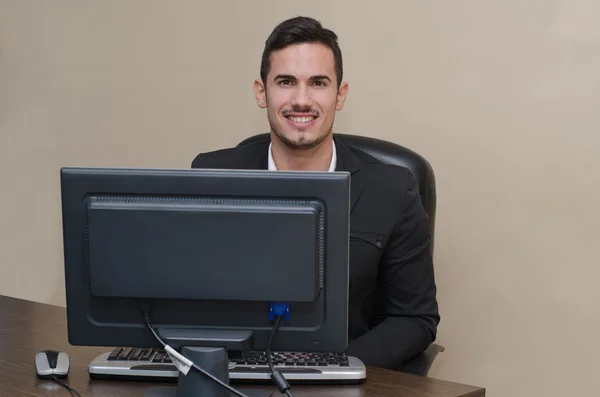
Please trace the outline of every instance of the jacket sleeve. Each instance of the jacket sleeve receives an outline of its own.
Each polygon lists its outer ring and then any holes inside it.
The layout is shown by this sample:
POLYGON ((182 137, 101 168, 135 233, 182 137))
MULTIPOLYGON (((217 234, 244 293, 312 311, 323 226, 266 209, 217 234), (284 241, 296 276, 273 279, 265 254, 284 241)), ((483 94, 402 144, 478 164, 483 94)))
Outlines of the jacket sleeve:
POLYGON ((431 247, 429 221, 421 201, 417 184, 409 170, 409 182, 396 218, 395 226, 381 259, 378 277, 382 298, 376 312, 385 319, 369 331, 350 343, 347 350, 348 354, 359 358, 367 365, 391 369, 397 369, 406 361, 424 350, 435 340, 440 317, 438 311, 431 247))

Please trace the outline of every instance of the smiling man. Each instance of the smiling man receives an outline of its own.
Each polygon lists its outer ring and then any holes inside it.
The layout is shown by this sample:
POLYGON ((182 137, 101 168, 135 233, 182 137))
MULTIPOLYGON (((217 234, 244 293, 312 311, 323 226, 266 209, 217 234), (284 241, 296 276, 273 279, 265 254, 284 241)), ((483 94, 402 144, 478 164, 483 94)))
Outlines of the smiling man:
POLYGON ((427 216, 422 206, 416 181, 408 169, 384 164, 362 152, 352 150, 334 137, 333 126, 336 112, 342 110, 348 93, 348 84, 343 81, 342 54, 337 42, 337 35, 312 18, 296 17, 283 22, 276 27, 266 41, 261 63, 260 78, 253 83, 257 105, 266 110, 270 129, 270 140, 251 143, 240 147, 199 154, 192 162, 192 168, 257 169, 281 170, 348 171, 351 175, 351 215, 350 226, 349 345, 347 353, 359 358, 368 365, 397 369, 407 360, 424 350, 435 340, 439 318, 430 242, 430 232, 427 216))

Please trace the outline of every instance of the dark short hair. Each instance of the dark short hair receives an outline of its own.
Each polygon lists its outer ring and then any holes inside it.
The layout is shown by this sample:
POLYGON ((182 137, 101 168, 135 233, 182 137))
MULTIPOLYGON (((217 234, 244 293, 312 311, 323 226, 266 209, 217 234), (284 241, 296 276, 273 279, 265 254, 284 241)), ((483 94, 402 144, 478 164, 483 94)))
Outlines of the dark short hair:
POLYGON ((272 52, 283 49, 291 45, 306 43, 319 43, 328 47, 333 51, 338 88, 342 82, 343 72, 342 54, 337 41, 338 37, 333 31, 323 28, 320 22, 312 18, 299 16, 284 21, 277 25, 267 39, 265 43, 265 47, 263 52, 260 71, 261 78, 265 84, 267 76, 270 70, 270 56, 272 52))

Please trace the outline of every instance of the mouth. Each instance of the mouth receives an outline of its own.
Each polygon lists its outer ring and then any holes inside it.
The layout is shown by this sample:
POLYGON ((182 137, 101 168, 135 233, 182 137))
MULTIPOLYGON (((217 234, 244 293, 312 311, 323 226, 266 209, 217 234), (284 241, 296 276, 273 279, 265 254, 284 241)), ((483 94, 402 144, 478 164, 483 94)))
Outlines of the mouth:
POLYGON ((298 128, 306 128, 314 124, 317 119, 318 119, 318 115, 310 114, 312 115, 286 115, 285 118, 294 126, 298 128))

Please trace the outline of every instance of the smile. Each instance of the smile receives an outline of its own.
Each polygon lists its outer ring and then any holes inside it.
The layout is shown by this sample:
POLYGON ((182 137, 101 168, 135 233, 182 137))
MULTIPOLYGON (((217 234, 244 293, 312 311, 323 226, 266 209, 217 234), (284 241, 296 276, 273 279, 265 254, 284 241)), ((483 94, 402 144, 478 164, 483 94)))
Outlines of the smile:
POLYGON ((314 116, 287 116, 286 118, 290 120, 295 123, 309 123, 316 119, 316 117, 314 116))

